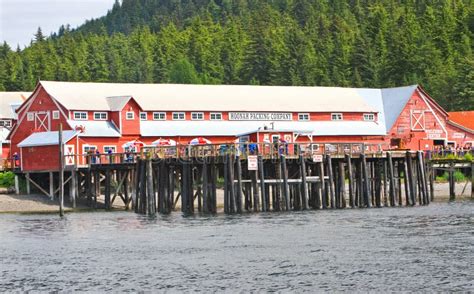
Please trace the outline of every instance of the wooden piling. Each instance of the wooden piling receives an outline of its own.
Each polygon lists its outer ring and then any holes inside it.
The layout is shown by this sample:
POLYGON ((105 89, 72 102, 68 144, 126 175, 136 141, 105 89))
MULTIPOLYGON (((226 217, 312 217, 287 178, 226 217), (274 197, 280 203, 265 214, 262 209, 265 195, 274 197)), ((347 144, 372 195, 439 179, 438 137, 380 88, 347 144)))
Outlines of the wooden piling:
POLYGON ((388 173, 389 181, 389 202, 391 207, 394 207, 395 205, 395 187, 394 170, 392 156, 391 152, 387 152, 388 173))
POLYGON ((339 169, 338 167, 339 173, 339 178, 338 176, 339 182, 339 196, 340 200, 339 201, 340 207, 338 208, 345 208, 346 206, 346 202, 345 183, 345 169, 344 162, 343 160, 339 160, 339 169))
POLYGON ((264 168, 263 159, 261 155, 258 155, 258 168, 260 180, 260 181, 261 201, 262 205, 261 207, 262 211, 267 211, 267 203, 265 187, 265 175, 264 168))
POLYGON ((362 192, 364 203, 365 206, 370 208, 371 207, 370 192, 370 186, 368 174, 366 158, 365 154, 362 153, 360 156, 361 157, 362 167, 363 187, 362 192))
POLYGON ((236 156, 236 160, 237 178, 237 183, 236 190, 237 188, 236 195, 236 212, 238 213, 242 213, 242 201, 243 193, 242 174, 242 168, 240 156, 236 156))
POLYGON ((288 181, 288 173, 285 155, 281 154, 283 155, 280 155, 280 160, 282 175, 283 179, 282 188, 283 196, 285 200, 285 210, 290 210, 290 191, 288 181))
POLYGON ((410 205, 416 205, 416 196, 414 179, 413 168, 412 159, 410 151, 406 151, 406 162, 405 162, 407 169, 406 167, 407 172, 406 177, 408 184, 408 189, 409 195, 410 205))
POLYGON ((334 177, 332 163, 331 155, 327 154, 329 155, 326 155, 326 162, 328 178, 329 190, 330 202, 330 206, 331 208, 335 208, 335 196, 334 177))
POLYGON ((323 209, 327 209, 328 205, 328 196, 327 191, 325 188, 325 180, 324 163, 323 161, 319 163, 318 164, 319 170, 320 188, 321 192, 321 196, 322 200, 321 199, 322 207, 323 209))
POLYGON ((354 208, 355 206, 355 202, 354 191, 353 187, 354 183, 353 174, 352 159, 350 154, 346 154, 345 157, 346 162, 347 166, 348 174, 349 196, 349 204, 351 208, 354 208))
POLYGON ((303 199, 302 200, 302 208, 306 210, 309 208, 308 200, 309 196, 308 189, 306 174, 306 166, 304 157, 301 154, 299 157, 300 164, 301 184, 301 194, 303 199))
POLYGON ((104 203, 106 211, 111 209, 111 176, 110 174, 111 172, 109 168, 108 167, 105 171, 105 181, 104 185, 105 185, 104 195, 105 199, 104 203))

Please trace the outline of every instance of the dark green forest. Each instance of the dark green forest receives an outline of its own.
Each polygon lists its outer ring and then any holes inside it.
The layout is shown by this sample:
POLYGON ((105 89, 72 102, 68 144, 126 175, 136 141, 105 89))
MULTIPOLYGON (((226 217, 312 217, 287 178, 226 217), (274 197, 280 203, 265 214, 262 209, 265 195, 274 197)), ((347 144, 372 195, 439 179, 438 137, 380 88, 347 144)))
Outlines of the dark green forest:
POLYGON ((32 90, 39 79, 46 80, 113 82, 289 85, 363 87, 387 87, 420 84, 442 105, 450 110, 474 109, 474 0, 224 0, 124 0, 116 3, 106 16, 88 22, 74 30, 64 25, 52 36, 44 36, 40 28, 27 48, 10 48, 6 43, 0 46, 0 90, 32 90))

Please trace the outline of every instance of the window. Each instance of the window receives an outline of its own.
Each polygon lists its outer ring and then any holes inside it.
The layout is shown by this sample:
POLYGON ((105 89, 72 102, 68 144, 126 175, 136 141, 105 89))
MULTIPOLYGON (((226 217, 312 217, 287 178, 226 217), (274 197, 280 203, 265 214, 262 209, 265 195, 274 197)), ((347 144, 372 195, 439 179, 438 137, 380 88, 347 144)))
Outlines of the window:
POLYGON ((133 120, 134 118, 134 112, 130 111, 126 112, 126 119, 129 120, 133 120))
POLYGON ((147 120, 147 113, 145 112, 140 112, 140 120, 147 120))
POLYGON ((74 119, 77 120, 87 120, 87 116, 88 118, 87 112, 74 112, 74 119))
POLYGON ((166 120, 166 113, 164 112, 154 112, 153 115, 153 120, 166 120))
POLYGON ((375 115, 371 113, 367 113, 369 114, 364 114, 363 117, 364 121, 374 121, 375 119, 375 115))
POLYGON ((112 153, 116 153, 116 146, 104 146, 104 153, 107 154, 112 153))
POLYGON ((97 147, 92 145, 84 145, 83 148, 83 153, 86 154, 91 153, 96 151, 97 147))
POLYGON ((13 123, 9 120, 0 120, 0 127, 11 127, 11 123, 13 123))
POLYGON ((94 112, 94 120, 107 120, 107 113, 105 112, 94 112))
POLYGON ((301 121, 309 121, 310 119, 310 117, 308 113, 299 113, 298 116, 298 120, 301 121))
POLYGON ((222 120, 222 113, 210 113, 210 120, 222 120))
POLYGON ((331 120, 336 121, 343 120, 343 116, 342 113, 332 113, 331 116, 331 120))
POLYGON ((191 115, 191 119, 194 120, 203 120, 204 118, 204 113, 200 112, 192 112, 191 115))
POLYGON ((60 114, 59 111, 55 110, 57 111, 52 111, 52 116, 53 120, 56 120, 60 118, 60 114))
POLYGON ((27 121, 33 121, 34 119, 34 113, 30 112, 28 112, 27 115, 27 121))
POLYGON ((173 120, 185 120, 185 113, 183 112, 173 112, 173 120))

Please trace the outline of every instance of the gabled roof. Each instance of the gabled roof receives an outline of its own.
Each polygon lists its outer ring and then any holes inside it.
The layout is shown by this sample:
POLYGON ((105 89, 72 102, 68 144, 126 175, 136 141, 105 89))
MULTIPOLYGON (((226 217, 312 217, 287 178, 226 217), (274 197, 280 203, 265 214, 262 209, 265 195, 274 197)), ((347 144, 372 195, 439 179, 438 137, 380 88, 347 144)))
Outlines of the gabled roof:
POLYGON ((392 128, 397 119, 400 115, 407 103, 417 89, 419 85, 413 85, 411 86, 392 88, 381 89, 382 95, 383 106, 383 110, 385 117, 385 123, 387 132, 392 128))
POLYGON ((109 109, 112 111, 121 111, 132 97, 130 96, 113 96, 111 97, 106 97, 106 100, 109 106, 109 109))
POLYGON ((41 81, 40 83, 49 94, 65 107, 71 110, 92 110, 105 111, 118 108, 127 99, 133 97, 144 111, 156 110, 171 111, 175 110, 192 111, 271 111, 280 112, 284 111, 293 112, 305 111, 310 112, 373 112, 373 108, 366 104, 358 89, 352 88, 326 87, 304 87, 270 86, 224 85, 147 84, 103 83, 65 82, 41 81), (106 97, 122 97, 117 99, 106 97))
POLYGON ((470 130, 472 131, 470 132, 474 132, 474 111, 460 111, 456 112, 448 112, 448 117, 449 121, 451 121, 470 130))
POLYGON ((16 119, 17 115, 15 111, 31 94, 31 92, 0 92, 0 118, 5 118, 16 119))
POLYGON ((72 127, 71 128, 79 130, 79 129, 84 130, 79 133, 79 137, 120 137, 121 135, 118 129, 114 125, 114 124, 109 121, 82 121, 68 120, 68 124, 72 127))
MULTIPOLYGON (((37 132, 32 134, 18 144, 18 147, 28 147, 43 146, 58 145, 59 141, 59 131, 52 131, 50 132, 37 132)), ((62 137, 63 145, 69 141, 79 133, 76 131, 72 131, 63 131, 62 137)))

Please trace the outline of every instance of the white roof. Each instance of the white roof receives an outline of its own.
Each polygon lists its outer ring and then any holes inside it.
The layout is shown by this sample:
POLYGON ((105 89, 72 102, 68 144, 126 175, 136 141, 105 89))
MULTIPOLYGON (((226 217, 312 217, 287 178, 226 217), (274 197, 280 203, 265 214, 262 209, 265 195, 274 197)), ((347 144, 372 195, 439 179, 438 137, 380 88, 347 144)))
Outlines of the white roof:
POLYGON ((145 111, 156 110, 171 111, 175 110, 192 111, 262 111, 285 112, 371 112, 375 110, 367 104, 356 88, 321 87, 271 86, 223 85, 195 85, 173 84, 145 84, 101 83, 66 82, 43 81, 39 82, 49 94, 70 110, 100 110, 105 111, 115 109, 122 104, 127 97, 133 97, 145 111))
MULTIPOLYGON (((51 132, 37 132, 32 134, 18 144, 18 147, 30 147, 41 146, 58 145, 59 139, 59 131, 53 131, 51 132)), ((77 131, 63 131, 63 138, 62 136, 63 145, 69 141, 77 135, 77 131)))
MULTIPOLYGON (((264 126, 270 127, 269 122, 259 121, 194 121, 191 123, 184 121, 141 121, 141 135, 145 137, 195 136, 235 136, 252 132, 256 132, 259 128, 264 132, 264 126)), ((385 135, 386 133, 384 125, 376 122, 354 121, 319 121, 303 122, 290 121, 286 122, 274 122, 274 129, 292 131, 304 130, 304 132, 311 132, 316 136, 356 135, 385 135)))
POLYGON ((114 125, 114 124, 109 121, 83 121, 67 120, 72 129, 77 129, 81 127, 85 130, 78 135, 81 137, 120 137, 121 135, 118 129, 114 125))
POLYGON ((15 119, 17 118, 17 114, 15 112, 16 108, 18 108, 31 94, 31 92, 0 92, 0 118, 4 118, 15 119))
POLYGON ((387 129, 388 133, 392 127, 403 110, 409 100, 418 86, 413 84, 412 86, 393 88, 382 89, 383 110, 381 110, 385 115, 385 122, 387 129))

